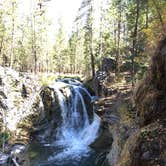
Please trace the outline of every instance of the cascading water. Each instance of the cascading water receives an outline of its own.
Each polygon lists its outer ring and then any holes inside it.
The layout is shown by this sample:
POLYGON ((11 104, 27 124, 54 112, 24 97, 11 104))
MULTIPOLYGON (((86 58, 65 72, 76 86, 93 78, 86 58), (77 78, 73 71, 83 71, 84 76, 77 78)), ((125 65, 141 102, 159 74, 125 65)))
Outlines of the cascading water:
POLYGON ((90 103, 92 99, 91 96, 88 92, 83 86, 80 82, 69 80, 65 80, 61 81, 57 81, 49 87, 54 90, 58 99, 60 107, 62 121, 58 127, 56 131, 56 138, 54 142, 45 146, 50 147, 54 147, 55 152, 48 157, 46 166, 49 162, 51 166, 63 166, 78 165, 79 161, 83 158, 88 156, 92 151, 89 145, 94 141, 97 136, 100 125, 100 119, 92 110, 88 110, 88 107, 85 102, 85 98, 89 100, 90 103), (72 160, 72 165, 71 163, 72 160))

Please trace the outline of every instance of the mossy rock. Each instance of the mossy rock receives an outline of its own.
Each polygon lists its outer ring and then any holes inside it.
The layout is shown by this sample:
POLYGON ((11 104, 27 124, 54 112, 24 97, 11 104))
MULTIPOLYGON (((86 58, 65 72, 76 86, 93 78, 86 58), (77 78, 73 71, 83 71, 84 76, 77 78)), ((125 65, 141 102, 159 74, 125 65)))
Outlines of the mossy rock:
POLYGON ((50 120, 54 118, 60 118, 60 112, 59 114, 60 107, 57 94, 56 93, 54 90, 54 89, 51 88, 47 86, 45 88, 44 86, 40 94, 40 95, 42 99, 44 107, 44 109, 46 116, 47 119, 50 120))
POLYGON ((42 91, 40 92, 40 96, 41 96, 44 107, 44 109, 46 113, 47 118, 50 118, 50 113, 53 102, 53 98, 52 93, 53 93, 53 89, 50 88, 46 86, 47 87, 43 87, 42 91))
POLYGON ((92 79, 90 79, 86 81, 83 83, 84 86, 93 97, 95 94, 94 88, 94 84, 92 79))
POLYGON ((150 67, 145 77, 135 91, 134 99, 135 99, 136 108, 138 112, 140 115, 141 121, 141 125, 144 126, 156 121, 157 118, 161 119, 166 116, 166 95, 165 97, 166 91, 166 50, 166 38, 159 43, 157 50, 152 58, 152 62, 150 67))
POLYGON ((108 129, 109 128, 104 128, 104 126, 101 130, 101 133, 100 134, 96 139, 90 146, 91 147, 95 149, 95 150, 99 152, 103 152, 107 151, 108 152, 111 147, 113 140, 112 136, 108 129))
POLYGON ((166 132, 163 122, 156 122, 158 123, 153 123, 143 128, 135 134, 130 137, 125 145, 125 146, 121 154, 121 156, 117 165, 118 166, 153 166, 158 165, 162 166, 166 165, 166 159, 165 161, 166 155, 165 149, 166 145, 166 132))

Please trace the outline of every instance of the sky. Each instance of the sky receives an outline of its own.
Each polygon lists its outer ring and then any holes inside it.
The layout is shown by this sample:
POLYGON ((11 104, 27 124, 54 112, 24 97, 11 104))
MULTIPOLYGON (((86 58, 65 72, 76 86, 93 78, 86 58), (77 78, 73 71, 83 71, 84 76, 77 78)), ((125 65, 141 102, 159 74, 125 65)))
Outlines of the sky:
MULTIPOLYGON (((83 0, 51 0, 47 2, 45 2, 45 4, 47 7, 47 15, 49 19, 50 19, 52 24, 51 28, 51 32, 52 30, 56 31, 58 27, 58 19, 61 18, 63 22, 65 30, 68 33, 66 34, 71 34, 72 24, 76 16, 78 10, 81 4, 81 1, 83 0)), ((33 2, 35 2, 35 0, 20 0, 19 7, 19 12, 20 14, 29 15, 30 11, 32 10, 33 2)))
MULTIPOLYGON (((43 3, 46 5, 47 12, 46 13, 46 17, 51 21, 51 25, 49 26, 48 33, 48 38, 50 43, 54 43, 59 26, 58 20, 61 18, 66 36, 66 40, 67 39, 70 37, 72 30, 73 22, 75 19, 77 15, 78 9, 80 8, 82 0, 43 0, 48 2, 43 3)), ((40 6, 35 2, 38 0, 18 0, 19 3, 18 8, 18 12, 20 16, 25 15, 30 16, 30 14, 33 10, 33 5, 34 7, 35 5, 34 10, 38 7, 40 6)), ((98 10, 100 9, 100 4, 105 0, 94 0, 95 12, 96 10, 95 19, 97 20, 99 12, 98 10)), ((95 27, 96 27, 99 25, 97 21, 95 27)))
POLYGON ((53 23, 57 23, 58 18, 62 18, 62 19, 64 23, 66 28, 70 30, 69 31, 71 30, 72 24, 76 16, 76 15, 81 3, 81 0, 53 0, 48 3, 48 14, 51 19, 55 22, 53 23))

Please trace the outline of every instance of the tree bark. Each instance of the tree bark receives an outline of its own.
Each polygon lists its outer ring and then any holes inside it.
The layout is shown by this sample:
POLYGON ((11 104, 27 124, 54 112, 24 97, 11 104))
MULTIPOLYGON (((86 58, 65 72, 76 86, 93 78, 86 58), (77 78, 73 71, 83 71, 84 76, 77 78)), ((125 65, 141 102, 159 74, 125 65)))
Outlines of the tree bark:
POLYGON ((146 28, 148 28, 149 24, 149 0, 147 0, 146 9, 146 28))
POLYGON ((93 9, 92 8, 92 3, 91 1, 90 12, 90 18, 89 22, 90 20, 89 25, 90 23, 89 28, 89 33, 90 41, 89 46, 91 61, 91 66, 92 74, 92 78, 96 77, 95 76, 95 64, 94 60, 93 47, 93 29, 92 25, 93 27, 92 22, 92 13, 93 9))
POLYGON ((156 9, 158 16, 159 19, 161 24, 163 36, 164 35, 166 34, 166 28, 164 22, 162 18, 162 16, 160 12, 159 8, 156 2, 156 0, 152 0, 153 3, 156 9))
POLYGON ((37 71, 37 58, 36 45, 36 35, 35 22, 36 24, 35 19, 35 15, 33 15, 33 26, 32 24, 33 30, 33 38, 32 45, 34 60, 34 72, 36 75, 37 71))
POLYGON ((132 67, 131 71, 132 83, 132 87, 134 87, 134 78, 135 72, 134 59, 136 55, 137 51, 136 47, 137 41, 138 27, 139 14, 140 8, 139 10, 140 4, 140 0, 137 0, 136 13, 134 30, 133 35, 132 51, 131 61, 132 67))
POLYGON ((10 62, 10 68, 13 68, 14 56, 14 37, 15 23, 14 13, 15 7, 15 2, 12 2, 12 28, 11 41, 11 49, 10 62))
POLYGON ((120 37, 121 31, 121 6, 119 7, 118 18, 118 27, 117 40, 117 44, 116 59, 116 76, 119 76, 120 70, 120 60, 119 62, 120 58, 120 45, 121 35, 120 37))

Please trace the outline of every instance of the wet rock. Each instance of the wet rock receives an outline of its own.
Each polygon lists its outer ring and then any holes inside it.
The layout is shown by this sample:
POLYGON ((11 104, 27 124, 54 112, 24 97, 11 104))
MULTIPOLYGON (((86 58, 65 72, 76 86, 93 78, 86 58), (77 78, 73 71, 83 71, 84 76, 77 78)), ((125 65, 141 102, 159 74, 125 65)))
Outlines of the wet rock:
MULTIPOLYGON (((43 88, 40 94, 41 95, 45 110, 46 113, 49 119, 54 119, 57 123, 57 124, 61 123, 62 119, 61 114, 61 110, 59 101, 57 92, 56 91, 56 85, 49 85, 51 86, 43 87, 43 88)), ((70 105, 72 101, 73 94, 75 93, 73 87, 68 84, 69 82, 72 85, 78 86, 78 88, 86 104, 86 107, 88 111, 88 116, 91 122, 93 118, 93 105, 91 101, 91 97, 84 88, 83 88, 81 83, 76 81, 75 83, 74 81, 69 79, 64 79, 66 80, 61 80, 65 82, 65 84, 60 86, 62 86, 63 87, 59 87, 59 90, 63 95, 66 101, 65 101, 67 105, 70 105)), ((80 100, 78 107, 81 114, 83 114, 82 106, 80 100)))
POLYGON ((60 107, 57 94, 56 93, 54 89, 47 86, 48 87, 43 87, 42 91, 41 91, 40 95, 42 99, 44 107, 44 110, 46 114, 46 116, 49 120, 54 119, 57 123, 57 124, 61 122, 61 117, 62 119, 60 112, 60 107))
POLYGON ((116 115, 112 114, 108 115, 104 115, 103 117, 103 121, 109 123, 110 124, 114 124, 119 122, 120 121, 120 117, 116 115))
POLYGON ((4 85, 3 84, 2 78, 0 76, 0 86, 4 85))
POLYGON ((14 165, 29 166, 30 164, 30 163, 27 153, 27 147, 25 145, 17 144, 18 145, 14 145, 11 150, 10 158, 11 158, 9 165, 14 164, 14 165))
POLYGON ((150 156, 152 156, 149 151, 145 152, 144 152, 141 157, 142 160, 149 160, 153 158, 150 156))
POLYGON ((18 154, 23 153, 25 151, 26 147, 25 145, 21 145, 17 144, 19 145, 14 145, 11 150, 11 155, 14 156, 18 154))
POLYGON ((2 98, 7 99, 7 98, 6 94, 2 91, 0 91, 0 95, 2 98))
POLYGON ((101 132, 99 136, 98 135, 97 139, 89 146, 95 149, 96 151, 101 152, 108 152, 110 149, 112 145, 113 139, 111 134, 108 129, 109 128, 105 128, 104 125, 101 130, 101 132))
POLYGON ((7 166, 8 158, 9 160, 9 155, 4 153, 0 152, 0 165, 5 166, 7 166))
POLYGON ((86 104, 86 105, 88 116, 91 122, 93 119, 93 115, 94 117, 93 112, 93 104, 91 100, 91 96, 88 95, 85 91, 80 89, 80 91, 86 104))
POLYGON ((87 80, 83 83, 84 86, 92 96, 95 96, 94 83, 95 82, 91 79, 87 80))
POLYGON ((52 103, 52 91, 54 90, 48 87, 43 87, 40 93, 40 95, 41 95, 45 110, 47 110, 51 107, 52 103))
POLYGON ((28 97, 27 96, 27 91, 25 85, 23 83, 22 88, 21 96, 24 98, 28 97))

